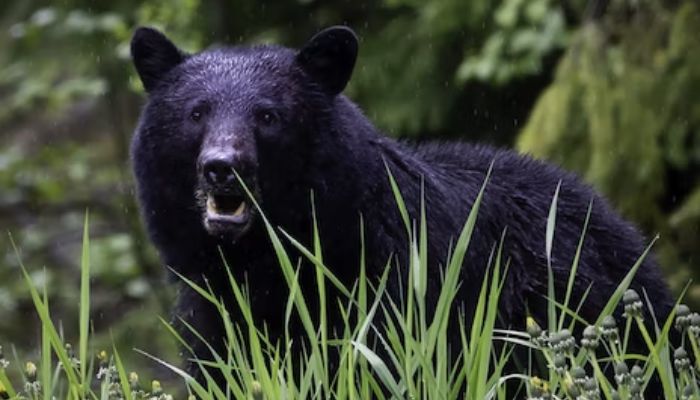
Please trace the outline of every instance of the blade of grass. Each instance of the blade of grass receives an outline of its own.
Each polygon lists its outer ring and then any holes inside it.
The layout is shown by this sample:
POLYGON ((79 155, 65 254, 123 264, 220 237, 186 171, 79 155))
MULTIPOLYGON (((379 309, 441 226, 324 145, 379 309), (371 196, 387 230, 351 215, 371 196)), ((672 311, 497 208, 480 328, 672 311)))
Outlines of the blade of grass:
POLYGON ((161 317, 159 316, 158 318, 163 325, 176 340, 178 344, 182 346, 192 355, 194 354, 192 347, 187 342, 178 332, 177 330, 173 328, 171 324, 161 317))
POLYGON ((483 324, 478 332, 472 331, 473 338, 469 339, 473 342, 472 346, 476 351, 475 360, 472 364, 474 368, 470 374, 469 385, 469 393, 471 393, 471 398, 485 398, 488 388, 487 383, 489 379, 488 374, 490 370, 490 359, 493 346, 493 331, 498 313, 498 307, 500 294, 503 284, 500 276, 501 268, 501 259, 505 237, 505 230, 504 230, 495 255, 495 259, 493 263, 485 275, 484 281, 477 305, 477 309, 484 310, 483 324), (489 270, 491 274, 489 279, 489 270), (488 283, 488 291, 486 288, 488 283))
POLYGON ((0 389, 3 389, 5 393, 9 399, 13 399, 17 398, 17 394, 10 381, 7 376, 4 368, 0 368, 0 389))
MULTIPOLYGON (((328 376, 329 359, 328 358, 328 333, 326 305, 326 293, 324 273, 322 268, 316 265, 316 279, 319 301, 319 326, 320 336, 321 364, 318 368, 322 369, 321 378, 323 391, 328 395, 330 391, 328 376)), ((321 243, 321 239, 319 233, 315 204, 312 190, 311 195, 312 221, 313 223, 313 241, 315 258, 323 264, 323 259, 321 243)))
MULTIPOLYGON (((42 387, 45 388, 42 392, 44 400, 52 400, 52 391, 50 390, 53 386, 52 380, 53 380, 51 357, 51 346, 48 328, 42 324, 41 329, 41 377, 42 387)), ((43 297, 47 310, 49 310, 49 303, 46 285, 43 286, 43 297)))
POLYGON ((476 223, 478 212, 493 166, 493 161, 487 172, 479 192, 472 206, 448 263, 447 270, 443 283, 443 287, 439 295, 436 307, 433 321, 428 329, 427 347, 428 351, 428 357, 432 357, 432 351, 439 335, 446 329, 447 321, 447 316, 457 291, 459 276, 470 240, 476 223))
MULTIPOLYGON (((180 322, 194 335, 196 339, 200 341, 206 346, 214 361, 212 362, 195 358, 192 361, 198 365, 203 376, 211 376, 206 366, 218 369, 226 382, 226 386, 227 390, 231 390, 234 394, 240 398, 244 395, 240 386, 233 376, 231 370, 225 362, 220 354, 218 354, 208 341, 191 325, 184 320, 180 322)), ((242 363, 238 367, 239 370, 243 370, 248 374, 243 381, 250 385, 253 379, 249 372, 250 369, 247 364, 247 360, 244 356, 237 359, 242 363)), ((212 379, 208 384, 208 388, 217 392, 223 393, 217 382, 212 379)))
POLYGON ((550 207, 546 227, 546 240, 545 244, 546 248, 547 268, 548 286, 547 295, 549 299, 547 311, 548 317, 548 328, 550 332, 556 332, 556 309, 554 303, 556 301, 554 280, 551 257, 556 223, 557 205, 561 184, 560 180, 555 190, 550 207))
POLYGON ((83 395, 85 388, 83 387, 78 374, 75 370, 62 341, 50 316, 47 305, 44 303, 35 286, 21 259, 19 250, 10 234, 10 241, 15 253, 22 273, 28 288, 37 313, 41 321, 42 325, 46 327, 48 331, 48 336, 55 353, 62 364, 69 383, 69 391, 73 392, 77 395, 83 395))
POLYGON ((352 340, 352 345, 365 357, 379 378, 387 389, 397 398, 402 398, 403 396, 398 384, 385 364, 377 354, 369 348, 363 344, 352 340))
POLYGON ((199 399, 208 400, 213 398, 208 391, 190 375, 181 369, 154 356, 144 351, 137 349, 134 350, 161 365, 172 371, 179 376, 184 379, 186 384, 195 392, 199 399))
MULTIPOLYGON (((259 204, 243 180, 238 173, 234 171, 241 186, 250 200, 258 211, 270 239, 280 267, 288 287, 291 288, 294 284, 294 268, 284 247, 276 231, 263 212, 259 204)), ((316 333, 304 295, 299 290, 294 297, 296 307, 303 327, 310 342, 312 349, 311 355, 320 355, 318 339, 316 333)))
POLYGON ((596 321, 596 325, 600 324, 605 316, 613 314, 615 308, 620 301, 624 293, 629 287, 636 273, 641 266, 644 260, 657 240, 659 239, 657 235, 650 243, 626 275, 613 293, 604 307, 596 321))
POLYGON ((411 237, 411 226, 410 217, 404 200, 399 187, 389 167, 388 163, 384 160, 385 167, 387 171, 388 178, 390 182, 391 188, 406 230, 407 237, 411 237))
POLYGON ((79 319, 79 353, 81 382, 88 384, 87 367, 89 328, 90 300, 90 251, 89 228, 89 214, 86 210, 84 222, 81 261, 81 283, 80 296, 79 319))
POLYGON ((338 279, 328 267, 327 268, 321 259, 320 259, 302 244, 283 229, 280 228, 280 231, 287 240, 321 271, 324 275, 343 295, 349 298, 352 296, 346 286, 338 279))
MULTIPOLYGON (((227 272, 230 286, 233 290, 238 305, 243 314, 248 326, 248 342, 250 346, 249 353, 252 357, 253 367, 264 390, 268 393, 274 392, 274 387, 269 370, 263 357, 263 350, 258 335, 258 331, 255 325, 252 313, 249 304, 245 299, 241 290, 240 286, 234 277, 228 264, 221 253, 222 258, 227 272)), ((221 312, 226 312, 225 307, 222 303, 221 312)), ((293 288, 297 283, 295 278, 293 288)), ((290 296, 294 296, 294 292, 290 296)))
POLYGON ((128 378, 128 376, 124 367, 120 356, 115 345, 113 345, 113 350, 115 365, 118 375, 121 388, 124 395, 125 400, 132 400, 132 396, 130 384, 128 378))
MULTIPOLYGON (((563 306, 568 308, 579 264, 580 257, 587 231, 593 204, 593 200, 590 200, 586 216, 576 251, 570 272, 564 299, 563 306)), ((562 330, 565 322, 565 314, 562 313, 559 322, 558 330, 562 330)))

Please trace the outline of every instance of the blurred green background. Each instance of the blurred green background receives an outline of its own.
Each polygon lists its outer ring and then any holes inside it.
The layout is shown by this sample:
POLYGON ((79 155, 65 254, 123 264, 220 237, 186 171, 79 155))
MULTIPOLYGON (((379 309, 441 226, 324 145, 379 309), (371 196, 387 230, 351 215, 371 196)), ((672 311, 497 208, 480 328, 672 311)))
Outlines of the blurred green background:
MULTIPOLYGON (((606 196, 650 238, 658 232, 661 238, 655 251, 676 294, 700 272, 700 8, 698 1, 624 0, 424 0, 341 1, 299 0, 285 2, 252 0, 55 1, 7 0, 0 2, 0 246, 0 343, 8 354, 14 345, 21 357, 35 357, 40 330, 7 233, 11 233, 36 284, 48 287, 53 314, 60 320, 69 341, 76 336, 80 245, 84 213, 89 210, 92 241, 93 289, 92 312, 98 347, 109 348, 112 336, 121 349, 140 348, 175 361, 173 341, 157 319, 167 317, 173 294, 164 279, 164 270, 144 235, 135 204, 127 148, 144 95, 128 57, 128 40, 137 25, 159 26, 184 49, 196 51, 210 45, 272 42, 297 47, 321 27, 342 22, 355 28, 362 41, 356 72, 347 92, 387 134, 418 141, 437 138, 476 141, 511 147, 560 164, 579 173, 606 196)), ((132 368, 149 368, 153 363, 132 352, 123 355, 132 368)), ((700 306, 700 286, 690 286, 687 302, 700 306)))

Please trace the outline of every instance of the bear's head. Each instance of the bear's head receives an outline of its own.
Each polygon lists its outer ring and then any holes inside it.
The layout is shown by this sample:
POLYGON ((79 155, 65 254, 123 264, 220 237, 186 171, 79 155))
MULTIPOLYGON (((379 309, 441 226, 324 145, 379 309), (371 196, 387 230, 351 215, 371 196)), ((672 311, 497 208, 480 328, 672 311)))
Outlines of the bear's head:
POLYGON ((325 29, 313 37, 298 51, 278 46, 265 45, 248 47, 215 48, 191 55, 182 51, 160 32, 151 28, 139 28, 132 38, 131 49, 134 65, 149 96, 131 149, 144 213, 161 213, 164 218, 177 218, 177 213, 196 212, 207 232, 212 236, 238 238, 249 230, 256 217, 253 207, 240 182, 245 184, 257 201, 284 204, 285 196, 301 183, 309 156, 308 152, 315 135, 329 117, 335 97, 345 88, 354 66, 358 47, 357 38, 350 28, 339 26, 325 29), (143 185, 158 186, 145 192, 143 185))

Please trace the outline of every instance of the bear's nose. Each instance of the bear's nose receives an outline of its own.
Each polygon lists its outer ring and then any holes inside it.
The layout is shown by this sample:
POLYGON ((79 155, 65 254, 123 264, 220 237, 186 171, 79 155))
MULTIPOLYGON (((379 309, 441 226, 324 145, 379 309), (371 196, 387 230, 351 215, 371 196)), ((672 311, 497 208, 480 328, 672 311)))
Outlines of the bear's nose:
POLYGON ((236 179, 233 164, 226 160, 217 158, 207 160, 203 163, 202 170, 204 176, 207 182, 212 185, 225 185, 233 183, 236 179))

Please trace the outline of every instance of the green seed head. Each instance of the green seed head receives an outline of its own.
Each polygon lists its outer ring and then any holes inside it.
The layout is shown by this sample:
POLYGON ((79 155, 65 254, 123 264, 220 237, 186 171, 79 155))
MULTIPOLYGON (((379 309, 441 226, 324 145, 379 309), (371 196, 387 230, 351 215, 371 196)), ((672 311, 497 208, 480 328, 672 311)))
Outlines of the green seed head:
POLYGON ((698 338, 700 335, 700 314, 699 314, 695 312, 689 316, 689 331, 698 338))
POLYGON ((640 385, 644 382, 644 371, 639 365, 635 364, 632 368, 630 374, 632 378, 632 381, 635 382, 640 385))
POLYGON ((640 395, 641 393, 641 386, 636 380, 632 380, 629 387, 631 395, 640 395))
POLYGON ((623 304, 627 305, 641 300, 640 297, 637 292, 633 289, 627 289, 623 295, 623 304))
POLYGON ((611 316, 606 316, 602 323, 601 335, 607 340, 613 343, 617 343, 619 339, 619 335, 618 330, 615 319, 611 316))
POLYGON ((684 387, 683 392, 683 398, 686 399, 693 399, 694 389, 692 384, 688 384, 684 387))
POLYGON ((583 336, 581 340, 581 346, 590 351, 595 351, 599 344, 599 340, 598 331, 596 327, 591 325, 586 327, 583 332, 583 336))
POLYGON ((575 346, 575 340, 568 329, 564 329, 560 331, 553 334, 550 339, 550 344, 555 353, 570 353, 574 350, 575 346))
POLYGON ((581 366, 576 366, 571 369, 570 373, 575 383, 580 384, 578 385, 583 385, 588 377, 584 369, 585 368, 579 367, 581 366))
POLYGON ((674 352, 674 366, 678 372, 687 371, 690 367, 690 360, 686 351, 683 347, 678 347, 674 352))
POLYGON ((602 322, 602 328, 603 330, 608 329, 616 329, 617 325, 615 320, 613 316, 609 315, 605 317, 604 318, 602 322))
POLYGON ((576 398, 580 396, 580 392, 581 392, 578 386, 572 378, 568 373, 564 379, 564 386, 565 390, 569 397, 574 398, 576 398))
POLYGON ((583 386, 584 391, 585 391, 587 396, 593 398, 598 398, 599 394, 599 390, 598 385, 596 380, 592 378, 588 378, 590 379, 587 379, 583 386))
POLYGON ((631 371, 631 375, 635 378, 642 378, 644 374, 643 369, 637 364, 636 364, 632 367, 631 371))
POLYGON ((686 328, 690 326, 690 315, 691 313, 689 307, 684 304, 679 304, 676 310, 675 327, 677 330, 683 332, 686 328))
POLYGON ((615 381, 620 385, 627 385, 629 382, 631 377, 627 366, 624 362, 620 362, 615 365, 614 369, 615 371, 615 381))
POLYGON ((690 310, 688 306, 684 304, 679 304, 676 309, 676 318, 681 317, 686 317, 690 314, 690 310))
POLYGON ((562 353, 557 353, 554 357, 553 361, 555 369, 558 374, 563 375, 566 371, 568 367, 567 362, 566 356, 562 353))
POLYGON ((628 289, 623 296, 624 311, 627 318, 632 318, 641 317, 642 312, 643 304, 637 292, 632 289, 628 289))
POLYGON ((576 340, 568 329, 564 329, 560 332, 561 338, 561 345, 562 351, 568 354, 572 353, 575 350, 576 340))

